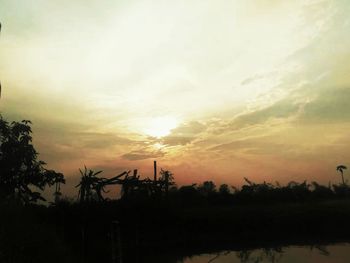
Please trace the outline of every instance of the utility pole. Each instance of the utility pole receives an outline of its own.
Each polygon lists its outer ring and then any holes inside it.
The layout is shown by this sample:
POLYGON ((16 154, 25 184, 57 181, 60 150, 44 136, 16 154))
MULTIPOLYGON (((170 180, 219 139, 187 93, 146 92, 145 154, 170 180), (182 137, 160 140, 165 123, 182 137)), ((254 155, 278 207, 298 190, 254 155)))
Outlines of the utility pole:
POLYGON ((156 184, 157 178, 157 163, 155 159, 154 164, 154 184, 156 184))

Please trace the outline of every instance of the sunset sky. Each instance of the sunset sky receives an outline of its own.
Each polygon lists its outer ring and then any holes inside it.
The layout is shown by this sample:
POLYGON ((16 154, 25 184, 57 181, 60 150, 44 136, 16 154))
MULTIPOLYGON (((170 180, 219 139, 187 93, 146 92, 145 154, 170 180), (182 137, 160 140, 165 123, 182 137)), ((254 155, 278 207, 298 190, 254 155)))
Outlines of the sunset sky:
MULTIPOLYGON (((341 181, 335 169, 338 164, 350 165, 350 5, 347 0, 329 1, 307 0, 293 1, 261 0, 251 1, 193 0, 163 1, 138 0, 0 0, 0 20, 2 27, 0 38, 0 78, 2 86, 0 113, 8 120, 30 119, 33 123, 34 144, 48 168, 63 172, 67 178, 66 192, 70 191, 79 178, 78 169, 86 165, 90 168, 104 170, 103 176, 109 177, 125 170, 138 168, 142 176, 151 176, 153 160, 157 160, 160 166, 173 172, 178 185, 212 180, 218 184, 242 185, 244 177, 260 182, 317 180, 324 183, 341 181)), ((350 173, 345 172, 345 178, 350 180, 350 173)))

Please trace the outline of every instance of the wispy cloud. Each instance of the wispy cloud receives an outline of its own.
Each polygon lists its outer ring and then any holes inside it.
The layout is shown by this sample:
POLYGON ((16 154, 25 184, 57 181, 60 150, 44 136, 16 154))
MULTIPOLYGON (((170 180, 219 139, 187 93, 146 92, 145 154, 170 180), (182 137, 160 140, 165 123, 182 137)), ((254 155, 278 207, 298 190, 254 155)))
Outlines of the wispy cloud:
POLYGON ((140 150, 136 150, 138 151, 133 151, 126 154, 122 155, 122 159, 123 158, 127 160, 141 160, 153 158, 158 158, 164 156, 164 153, 161 151, 154 151, 140 150))

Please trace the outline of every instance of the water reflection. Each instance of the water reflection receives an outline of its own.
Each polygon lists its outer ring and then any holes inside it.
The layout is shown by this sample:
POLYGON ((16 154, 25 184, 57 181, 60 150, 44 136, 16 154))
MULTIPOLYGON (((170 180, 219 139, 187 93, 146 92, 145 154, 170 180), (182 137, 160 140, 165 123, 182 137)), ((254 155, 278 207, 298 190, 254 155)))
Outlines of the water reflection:
POLYGON ((236 252, 236 257, 241 260, 240 261, 240 262, 245 263, 255 262, 256 263, 261 262, 265 262, 264 261, 273 263, 278 262, 282 258, 283 252, 281 248, 275 248, 269 249, 271 248, 265 248, 267 249, 253 250, 248 250, 236 252))
POLYGON ((346 263, 350 262, 350 243, 343 243, 339 244, 324 246, 317 245, 309 246, 297 246, 270 248, 257 249, 237 251, 223 251, 219 253, 207 254, 203 254, 184 258, 183 260, 178 261, 178 263, 210 263, 208 262, 219 263, 292 263, 296 262, 301 263, 346 263))

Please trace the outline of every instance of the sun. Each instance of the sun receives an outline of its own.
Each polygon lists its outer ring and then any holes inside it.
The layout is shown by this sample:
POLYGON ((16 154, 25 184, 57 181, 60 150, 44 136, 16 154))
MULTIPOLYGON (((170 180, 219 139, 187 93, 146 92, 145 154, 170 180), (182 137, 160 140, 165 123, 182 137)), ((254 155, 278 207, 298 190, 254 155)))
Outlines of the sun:
POLYGON ((157 117, 152 119, 148 122, 144 131, 147 135, 149 135, 153 137, 160 138, 169 135, 172 129, 176 128, 178 124, 178 122, 176 118, 169 116, 165 116, 161 117, 157 117))

